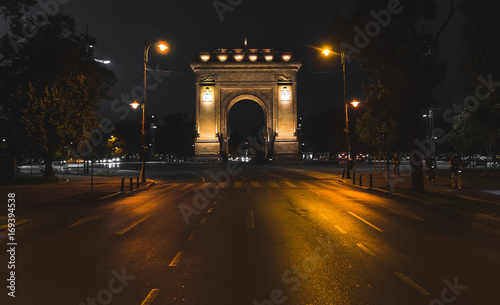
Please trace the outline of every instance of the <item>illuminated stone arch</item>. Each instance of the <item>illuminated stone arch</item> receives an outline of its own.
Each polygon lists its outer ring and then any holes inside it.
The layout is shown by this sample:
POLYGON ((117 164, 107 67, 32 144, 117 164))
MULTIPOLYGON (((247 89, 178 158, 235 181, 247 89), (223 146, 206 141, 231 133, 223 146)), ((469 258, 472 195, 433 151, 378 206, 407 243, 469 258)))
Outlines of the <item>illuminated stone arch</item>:
POLYGON ((266 125, 263 134, 265 141, 265 153, 274 152, 276 159, 298 159, 299 146, 297 134, 297 74, 302 64, 291 61, 292 54, 288 53, 280 53, 273 50, 234 50, 220 49, 210 53, 199 53, 200 60, 190 65, 195 74, 196 100, 196 126, 197 136, 195 142, 195 155, 198 160, 215 160, 228 151, 229 130, 228 125, 229 112, 236 103, 243 100, 251 100, 260 105, 264 112, 266 125))

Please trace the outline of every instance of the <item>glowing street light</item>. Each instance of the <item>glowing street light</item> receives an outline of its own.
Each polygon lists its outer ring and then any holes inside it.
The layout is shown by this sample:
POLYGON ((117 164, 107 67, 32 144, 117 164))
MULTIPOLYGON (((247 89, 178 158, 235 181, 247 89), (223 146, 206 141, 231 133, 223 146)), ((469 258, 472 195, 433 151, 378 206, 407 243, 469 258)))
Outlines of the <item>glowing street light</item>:
POLYGON ((135 110, 140 106, 140 102, 139 104, 138 102, 134 100, 131 104, 130 102, 130 106, 135 110))
POLYGON ((360 102, 356 100, 352 100, 354 101, 351 101, 351 105, 356 108, 360 103, 360 102))
POLYGON ((146 136, 145 121, 146 119, 145 114, 147 95, 147 73, 148 53, 151 46, 155 43, 160 53, 166 53, 169 49, 168 45, 162 41, 157 41, 159 42, 149 44, 145 43, 144 50, 143 80, 143 99, 142 103, 138 103, 137 101, 133 101, 130 105, 134 110, 142 106, 142 119, 141 123, 142 127, 141 131, 142 137, 142 166, 140 176, 141 182, 146 182, 146 167, 145 165, 146 151, 148 148, 146 144, 146 136))
MULTIPOLYGON (((349 103, 347 102, 346 91, 346 70, 345 55, 344 53, 341 49, 339 53, 334 52, 327 48, 326 48, 321 52, 326 56, 330 56, 328 55, 333 54, 340 55, 343 68, 343 75, 344 95, 344 99, 346 119, 346 125, 345 130, 346 134, 347 154, 347 158, 348 162, 346 162, 346 174, 345 178, 350 179, 349 165, 350 155, 351 148, 349 138, 349 124, 348 111, 349 103)), ((356 103, 356 105, 353 104, 354 108, 355 107, 360 103, 356 103)))

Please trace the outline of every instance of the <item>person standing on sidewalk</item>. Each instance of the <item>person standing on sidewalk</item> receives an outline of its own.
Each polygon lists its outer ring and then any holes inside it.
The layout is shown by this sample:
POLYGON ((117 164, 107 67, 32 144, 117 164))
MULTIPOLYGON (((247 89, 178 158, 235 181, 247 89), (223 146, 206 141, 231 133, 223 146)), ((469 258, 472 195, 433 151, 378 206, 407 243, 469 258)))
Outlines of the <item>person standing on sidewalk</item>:
POLYGON ((396 153, 392 159, 393 163, 393 173, 395 176, 397 172, 397 175, 400 175, 399 168, 400 162, 400 158, 399 153, 396 153))

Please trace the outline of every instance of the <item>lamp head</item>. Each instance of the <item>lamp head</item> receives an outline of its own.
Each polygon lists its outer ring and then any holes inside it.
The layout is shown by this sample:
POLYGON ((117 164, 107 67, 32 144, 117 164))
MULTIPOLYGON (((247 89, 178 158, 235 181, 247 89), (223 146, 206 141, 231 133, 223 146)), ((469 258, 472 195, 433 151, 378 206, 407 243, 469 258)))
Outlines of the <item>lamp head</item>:
POLYGON ((139 104, 135 99, 131 104, 130 102, 131 107, 135 110, 140 106, 140 102, 139 104))

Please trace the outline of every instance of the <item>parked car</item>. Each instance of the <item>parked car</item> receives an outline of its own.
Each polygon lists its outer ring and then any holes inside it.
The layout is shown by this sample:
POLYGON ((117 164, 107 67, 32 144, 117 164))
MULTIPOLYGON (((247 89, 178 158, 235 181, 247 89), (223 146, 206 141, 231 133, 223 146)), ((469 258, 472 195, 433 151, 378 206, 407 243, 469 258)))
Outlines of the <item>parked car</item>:
MULTIPOLYGON (((71 169, 68 166, 66 161, 56 161, 52 162, 52 169, 54 173, 70 173, 71 169)), ((45 163, 42 161, 40 164, 40 172, 43 173, 44 173, 45 169, 45 163)))

